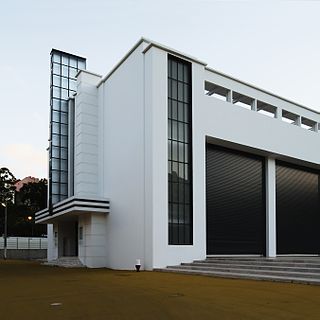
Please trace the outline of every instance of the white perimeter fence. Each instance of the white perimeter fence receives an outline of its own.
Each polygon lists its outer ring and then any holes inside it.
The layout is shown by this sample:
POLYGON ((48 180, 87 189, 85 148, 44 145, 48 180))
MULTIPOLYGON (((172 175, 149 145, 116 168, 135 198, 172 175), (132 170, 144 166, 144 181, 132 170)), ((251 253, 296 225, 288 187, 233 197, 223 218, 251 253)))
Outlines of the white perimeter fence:
MULTIPOLYGON (((43 249, 47 249, 47 238, 45 237, 8 237, 7 240, 7 249, 24 249, 28 250, 43 249)), ((0 250, 5 248, 4 247, 4 238, 0 236, 0 250)))

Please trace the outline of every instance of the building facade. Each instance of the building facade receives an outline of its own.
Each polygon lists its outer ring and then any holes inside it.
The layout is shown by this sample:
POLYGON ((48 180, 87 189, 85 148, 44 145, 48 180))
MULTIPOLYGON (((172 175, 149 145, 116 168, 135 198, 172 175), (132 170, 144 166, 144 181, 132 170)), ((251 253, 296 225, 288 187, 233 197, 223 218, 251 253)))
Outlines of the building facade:
POLYGON ((89 267, 107 267, 117 269, 132 269, 137 259, 141 259, 142 269, 152 269, 204 258, 209 255, 260 255, 275 257, 280 254, 320 254, 320 238, 317 231, 320 222, 319 180, 320 148, 319 132, 320 113, 212 69, 200 60, 152 41, 142 38, 108 74, 103 76, 84 70, 78 71, 75 94, 68 97, 68 192, 50 207, 36 214, 37 223, 48 223, 49 243, 48 260, 66 256, 78 256, 82 263, 89 267))

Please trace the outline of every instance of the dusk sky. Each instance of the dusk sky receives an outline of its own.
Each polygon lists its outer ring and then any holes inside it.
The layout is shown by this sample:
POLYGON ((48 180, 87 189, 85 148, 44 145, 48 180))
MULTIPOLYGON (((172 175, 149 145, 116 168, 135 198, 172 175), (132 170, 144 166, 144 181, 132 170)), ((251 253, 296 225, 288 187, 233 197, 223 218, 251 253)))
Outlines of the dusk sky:
POLYGON ((78 0, 50 1, 44 0, 22 1, 13 0, 2 2, 0 12, 0 120, 0 167, 8 167, 18 179, 26 176, 47 177, 47 160, 49 109, 49 55, 52 47, 83 56, 87 58, 87 69, 105 75, 139 39, 143 36, 199 58, 213 68, 319 111, 320 104, 317 98, 320 88, 320 17, 320 1, 242 1, 170 0, 154 1, 142 0, 90 1, 78 0))

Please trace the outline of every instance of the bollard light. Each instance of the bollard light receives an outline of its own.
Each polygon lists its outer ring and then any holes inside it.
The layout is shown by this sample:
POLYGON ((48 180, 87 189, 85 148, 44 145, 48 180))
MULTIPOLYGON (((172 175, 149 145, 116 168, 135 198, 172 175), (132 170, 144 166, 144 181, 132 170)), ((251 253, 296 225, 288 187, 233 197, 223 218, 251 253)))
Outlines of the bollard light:
POLYGON ((141 263, 139 258, 138 260, 137 258, 135 266, 137 272, 139 272, 141 267, 141 263))

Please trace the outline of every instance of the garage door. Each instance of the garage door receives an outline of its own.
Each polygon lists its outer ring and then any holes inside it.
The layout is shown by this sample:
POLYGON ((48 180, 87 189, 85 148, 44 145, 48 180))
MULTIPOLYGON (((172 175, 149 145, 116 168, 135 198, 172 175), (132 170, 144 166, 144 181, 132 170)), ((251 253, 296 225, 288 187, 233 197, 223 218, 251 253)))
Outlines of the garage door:
POLYGON ((287 163, 281 162, 277 162, 276 181, 276 195, 277 237, 277 254, 316 254, 320 253, 320 216, 319 193, 319 173, 302 167, 293 166, 287 163))
POLYGON ((264 158, 208 144, 206 155, 206 188, 207 210, 207 254, 265 254, 265 199, 264 158))

